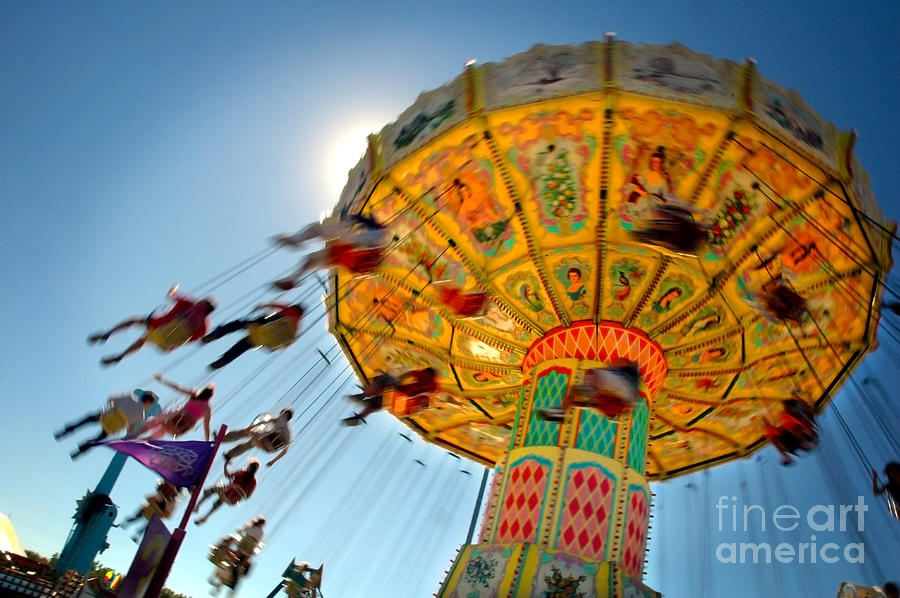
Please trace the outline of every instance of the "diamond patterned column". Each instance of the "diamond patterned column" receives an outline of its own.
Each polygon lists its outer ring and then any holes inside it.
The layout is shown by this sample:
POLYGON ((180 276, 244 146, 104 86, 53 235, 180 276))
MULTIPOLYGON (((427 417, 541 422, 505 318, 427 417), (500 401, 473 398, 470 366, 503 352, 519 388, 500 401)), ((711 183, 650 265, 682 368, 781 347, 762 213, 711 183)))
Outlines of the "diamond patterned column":
POLYGON ((478 545, 464 546, 438 597, 505 596, 545 596, 549 588, 565 587, 584 598, 616 597, 625 587, 635 596, 659 596, 641 583, 651 495, 644 473, 652 398, 665 380, 667 366, 660 348, 642 332, 613 323, 578 322, 569 327, 554 329, 534 343, 523 361, 525 384, 509 452, 499 464, 478 545), (580 379, 586 368, 605 367, 618 358, 634 360, 639 366, 642 380, 641 399, 635 408, 613 420, 592 409, 572 409, 561 423, 545 421, 538 416, 539 409, 558 407, 570 386, 580 379))
POLYGON ((549 474, 552 464, 549 460, 538 457, 528 456, 510 464, 495 541, 500 542, 536 542, 548 486, 549 474))

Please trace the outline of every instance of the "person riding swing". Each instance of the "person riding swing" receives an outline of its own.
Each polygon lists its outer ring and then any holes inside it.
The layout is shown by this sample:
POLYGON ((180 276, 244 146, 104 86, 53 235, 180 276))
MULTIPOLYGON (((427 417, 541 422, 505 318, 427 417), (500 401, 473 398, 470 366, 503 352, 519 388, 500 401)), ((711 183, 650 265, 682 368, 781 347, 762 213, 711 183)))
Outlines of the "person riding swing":
POLYGON ((280 350, 292 344, 298 337, 301 320, 305 311, 299 304, 291 305, 275 302, 258 305, 257 310, 270 308, 276 310, 262 316, 236 320, 219 326, 200 340, 204 345, 236 331, 246 330, 247 334, 216 360, 209 365, 209 369, 220 369, 247 351, 263 347, 270 351, 280 350))
POLYGON ((199 511, 203 503, 214 494, 218 497, 209 511, 205 515, 198 517, 194 522, 198 525, 202 525, 222 504, 235 505, 248 498, 252 495, 257 485, 256 474, 259 468, 259 461, 254 458, 250 458, 246 467, 233 473, 228 471, 228 462, 225 463, 224 472, 227 482, 219 482, 204 490, 195 508, 195 512, 199 511))
POLYGON ((544 408, 539 411, 540 418, 561 423, 570 409, 577 406, 593 408, 601 412, 605 417, 614 418, 633 408, 639 400, 640 378, 639 368, 635 362, 627 360, 617 360, 609 368, 592 368, 585 370, 582 383, 573 385, 566 393, 559 408, 544 408))
POLYGON ((175 410, 162 413, 147 422, 141 434, 153 438, 159 438, 168 435, 174 438, 185 434, 194 428, 199 421, 203 420, 204 437, 207 442, 210 437, 210 422, 212 413, 210 403, 215 393, 216 388, 214 384, 210 383, 199 389, 185 387, 165 379, 161 374, 157 374, 153 377, 161 383, 188 397, 187 403, 175 410))
POLYGON ((228 432, 222 442, 234 442, 240 440, 245 441, 232 447, 224 453, 225 458, 229 461, 255 447, 267 453, 281 452, 266 464, 269 468, 287 453, 291 440, 291 429, 289 423, 293 415, 292 409, 284 407, 276 418, 267 414, 259 418, 246 428, 228 432))
POLYGON ((391 390, 404 399, 404 403, 401 415, 410 415, 428 406, 430 395, 438 391, 437 372, 435 368, 430 367, 422 369, 409 371, 397 378, 385 373, 374 377, 364 389, 362 393, 348 396, 349 399, 363 406, 363 411, 343 419, 342 424, 350 426, 354 426, 364 423, 367 416, 382 409, 384 405, 384 392, 391 390))
POLYGON ((206 334, 209 324, 209 314, 216 309, 216 301, 212 298, 195 299, 177 293, 178 286, 174 285, 167 294, 172 303, 171 307, 161 314, 126 319, 107 331, 93 334, 87 339, 90 344, 106 342, 111 335, 134 326, 145 326, 145 332, 121 353, 101 358, 101 365, 106 366, 116 364, 128 355, 139 350, 148 342, 155 344, 162 352, 168 352, 186 344, 199 340, 206 334))

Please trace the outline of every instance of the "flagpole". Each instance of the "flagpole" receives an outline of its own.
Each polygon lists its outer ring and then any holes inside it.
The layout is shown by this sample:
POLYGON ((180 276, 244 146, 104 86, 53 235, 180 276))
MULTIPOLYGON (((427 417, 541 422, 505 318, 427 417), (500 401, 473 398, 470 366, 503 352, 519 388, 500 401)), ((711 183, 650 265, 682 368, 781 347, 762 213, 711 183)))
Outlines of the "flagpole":
POLYGON ((215 438, 211 454, 206 465, 202 476, 197 483, 195 487, 178 528, 174 530, 151 580, 150 581, 144 594, 144 598, 158 598, 161 592, 184 538, 186 534, 186 529, 214 460, 227 429, 227 425, 222 425, 215 438))

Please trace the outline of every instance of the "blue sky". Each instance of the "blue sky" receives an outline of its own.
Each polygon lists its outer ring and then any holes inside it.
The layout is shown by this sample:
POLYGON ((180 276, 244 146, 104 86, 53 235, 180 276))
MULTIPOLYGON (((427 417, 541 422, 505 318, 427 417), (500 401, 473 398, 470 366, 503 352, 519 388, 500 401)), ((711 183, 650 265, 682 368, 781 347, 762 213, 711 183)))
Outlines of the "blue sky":
MULTIPOLYGON (((68 532, 75 499, 98 480, 109 458, 100 449, 73 463, 67 455, 74 443, 54 443, 52 430, 100 404, 106 396, 146 383, 156 370, 189 384, 202 381, 202 366, 217 355, 219 346, 163 356, 150 348, 107 371, 96 365, 100 356, 131 341, 128 335, 101 349, 85 346, 87 334, 160 305, 173 282, 190 291, 267 247, 267 237, 311 221, 333 204, 366 134, 392 120, 422 92, 456 77, 467 59, 497 60, 540 43, 580 43, 612 31, 631 42, 680 42, 697 51, 737 61, 753 56, 762 75, 801 94, 824 118, 860 134, 856 149, 886 216, 897 221, 900 209, 891 173, 900 172, 897 117, 900 6, 895 2, 698 2, 511 3, 268 3, 251 7, 242 3, 0 3, 0 257, 5 289, 1 295, 0 452, 8 474, 0 489, 0 511, 9 513, 25 546, 49 554, 60 549, 68 532)), ((191 527, 169 585, 194 596, 206 595, 206 545, 260 511, 273 521, 269 544, 239 595, 264 595, 291 557, 328 563, 327 596, 420 596, 434 593, 468 527, 481 470, 430 447, 398 438, 399 424, 379 415, 364 429, 344 430, 335 424, 348 405, 338 400, 326 408, 286 459, 263 476, 258 494, 239 510, 223 510, 202 528, 191 527)), ((764 457, 656 486, 658 505, 646 582, 672 596, 714 596, 726 586, 733 597, 759 596, 774 580, 795 595, 830 595, 842 578, 877 583, 879 576, 900 577, 897 521, 889 521, 869 494, 867 477, 833 421, 826 421, 825 439, 836 449, 808 458, 791 470, 775 469, 771 450, 764 457), (869 557, 865 565, 717 565, 713 548, 722 542, 754 540, 717 530, 715 504, 720 494, 775 507, 788 501, 802 511, 813 505, 855 501, 860 493, 871 505, 863 541, 880 558, 881 572, 869 557)), ((278 357, 238 393, 233 391, 269 358, 261 353, 244 356, 215 379, 221 390, 214 422, 239 425, 263 411, 295 401, 301 406, 341 369, 332 369, 302 394, 290 387, 315 360, 300 345, 278 357)), ((275 255, 216 288, 224 316, 240 314, 261 285, 292 264, 289 255, 275 255)), ((844 390, 836 402, 876 464, 891 455, 854 394, 844 390)), ((127 514, 154 485, 151 474, 130 464, 112 496, 127 514)), ((897 381, 897 344, 889 339, 863 366, 889 384, 897 381)), ((113 529, 103 562, 125 570, 135 547, 123 532, 113 529)), ((876 396, 887 423, 898 430, 896 403, 876 396)), ((307 347, 333 348, 321 321, 307 347)), ((810 541, 803 527, 784 541, 810 541)))

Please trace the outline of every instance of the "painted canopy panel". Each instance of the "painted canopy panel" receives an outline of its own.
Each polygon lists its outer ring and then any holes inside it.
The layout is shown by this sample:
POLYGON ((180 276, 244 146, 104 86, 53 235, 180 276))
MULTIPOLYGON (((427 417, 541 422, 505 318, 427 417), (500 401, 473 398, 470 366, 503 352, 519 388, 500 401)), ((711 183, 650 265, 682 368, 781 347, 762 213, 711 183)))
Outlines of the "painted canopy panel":
POLYGON ((742 65, 697 54, 680 45, 644 46, 609 40, 574 46, 539 46, 501 62, 470 67, 451 83, 424 94, 396 121, 370 137, 367 153, 352 171, 333 218, 361 212, 387 225, 391 241, 380 269, 364 279, 336 270, 329 304, 331 330, 340 337, 360 377, 430 366, 438 368, 442 391, 426 410, 400 418, 426 438, 470 458, 493 464, 506 450, 518 400, 524 354, 548 331, 580 321, 611 321, 643 331, 663 349, 669 372, 652 404, 647 474, 660 479, 747 454, 764 443, 760 418, 772 414, 782 400, 798 394, 821 407, 873 343, 880 295, 876 282, 889 266, 888 246, 867 219, 883 222, 865 174, 852 154, 852 135, 841 134, 793 93, 762 78, 751 63, 742 65), (710 226, 699 256, 690 257, 636 242, 631 231, 662 201, 689 206, 710 226), (762 290, 776 277, 805 299, 809 310, 790 326, 768 314, 762 290), (442 285, 490 297, 482 314, 461 318, 442 302, 442 285))
POLYGON ((696 53, 678 44, 666 46, 648 45, 635 45, 623 42, 615 42, 613 48, 615 81, 626 91, 689 103, 700 103, 725 110, 737 110, 740 105, 742 67, 730 61, 713 59, 696 53))
POLYGON ((586 92, 598 88, 602 81, 602 61, 604 57, 601 45, 596 43, 588 43, 577 47, 567 46, 536 45, 531 50, 515 55, 500 63, 489 63, 478 69, 481 76, 480 95, 483 99, 484 109, 491 111, 506 107, 586 92))

